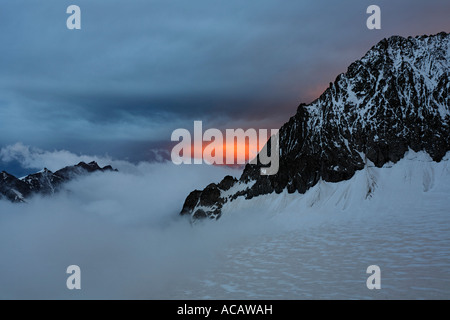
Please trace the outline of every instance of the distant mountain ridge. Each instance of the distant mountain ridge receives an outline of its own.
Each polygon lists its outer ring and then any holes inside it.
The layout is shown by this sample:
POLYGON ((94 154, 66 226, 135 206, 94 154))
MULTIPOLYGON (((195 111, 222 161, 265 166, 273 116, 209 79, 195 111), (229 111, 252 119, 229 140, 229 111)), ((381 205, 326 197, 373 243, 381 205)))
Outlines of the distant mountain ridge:
MULTIPOLYGON (((227 176, 218 184, 212 183, 203 190, 195 190, 188 195, 181 211, 181 215, 189 215, 193 218, 219 218, 222 213, 222 207, 239 196, 248 199, 258 196, 283 191, 304 193, 320 181, 337 182, 350 179, 370 161, 378 168, 389 162, 395 163, 402 159, 408 150, 427 152, 438 163, 450 149, 450 37, 448 33, 442 32, 435 35, 403 38, 395 36, 382 40, 368 51, 364 57, 350 65, 346 73, 340 74, 318 99, 308 105, 302 104, 298 107, 297 112, 279 131, 279 143, 280 167, 277 174, 270 176, 260 176, 261 163, 247 164, 239 180, 227 176)), ((271 139, 265 147, 270 152, 271 139)))
POLYGON ((59 191, 63 184, 80 176, 95 172, 118 171, 110 166, 101 167, 94 161, 89 163, 81 162, 73 166, 68 166, 53 173, 53 172, 45 168, 41 171, 19 179, 3 170, 0 174, 0 199, 6 199, 12 202, 17 203, 26 202, 26 199, 36 194, 45 195, 51 195, 59 191))

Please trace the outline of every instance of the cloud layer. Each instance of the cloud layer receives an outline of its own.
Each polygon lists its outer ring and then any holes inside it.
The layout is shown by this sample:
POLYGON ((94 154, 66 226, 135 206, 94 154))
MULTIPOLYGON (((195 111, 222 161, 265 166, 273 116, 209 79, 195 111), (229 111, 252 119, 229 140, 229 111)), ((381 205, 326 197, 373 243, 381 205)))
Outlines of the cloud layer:
POLYGON ((160 298, 168 292, 169 288, 186 279, 210 262, 214 248, 233 240, 233 236, 214 228, 202 228, 195 230, 186 219, 180 219, 178 215, 186 195, 195 188, 200 188, 212 181, 218 181, 226 174, 237 174, 237 170, 207 166, 180 167, 169 163, 142 163, 136 166, 128 163, 128 172, 94 174, 67 184, 65 190, 55 196, 46 198, 35 197, 23 206, 0 200, 0 250, 2 258, 0 264, 0 298, 160 298), (73 264, 80 265, 82 272, 82 292, 73 292, 65 289, 66 267, 73 264), (209 242, 209 237, 215 241, 209 242))

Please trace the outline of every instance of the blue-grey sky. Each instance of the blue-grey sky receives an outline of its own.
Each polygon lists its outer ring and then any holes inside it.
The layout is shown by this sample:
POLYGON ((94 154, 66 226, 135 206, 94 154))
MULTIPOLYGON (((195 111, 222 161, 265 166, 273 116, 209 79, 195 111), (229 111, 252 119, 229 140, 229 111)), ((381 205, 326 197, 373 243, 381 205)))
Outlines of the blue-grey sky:
POLYGON ((193 120, 202 120, 205 127, 232 128, 245 127, 277 128, 293 115, 299 103, 312 101, 352 62, 360 58, 381 39, 393 35, 411 36, 450 31, 450 1, 436 0, 369 1, 357 0, 328 1, 274 0, 138 0, 126 1, 104 0, 3 0, 0 5, 0 148, 19 142, 45 150, 64 149, 76 153, 96 155, 110 155, 115 158, 137 160, 150 160, 153 154, 152 149, 165 149, 170 142, 170 133, 177 128, 193 129, 193 120), (366 9, 371 3, 381 6, 382 30, 366 29, 366 9), (67 30, 66 25, 66 8, 72 4, 80 6, 82 13, 81 30, 67 30))

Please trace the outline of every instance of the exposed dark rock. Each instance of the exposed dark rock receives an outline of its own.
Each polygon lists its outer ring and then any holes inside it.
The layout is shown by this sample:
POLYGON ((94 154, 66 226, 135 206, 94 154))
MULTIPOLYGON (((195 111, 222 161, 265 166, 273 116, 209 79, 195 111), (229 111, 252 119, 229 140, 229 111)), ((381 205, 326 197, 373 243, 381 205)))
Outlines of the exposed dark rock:
POLYGON ((103 168, 99 167, 95 161, 88 164, 81 162, 74 166, 69 166, 57 171, 54 173, 47 169, 46 168, 41 172, 29 175, 21 179, 19 179, 5 172, 0 173, 0 199, 5 198, 13 202, 24 202, 27 198, 36 194, 45 195, 50 195, 55 193, 60 190, 61 186, 66 182, 83 175, 95 172, 118 171, 110 166, 107 166, 103 168))
POLYGON ((0 172, 0 195, 9 200, 13 202, 24 202, 24 198, 30 195, 31 191, 28 185, 24 182, 11 175, 4 171, 0 172))
POLYGON ((202 191, 197 190, 193 190, 186 199, 181 212, 181 215, 187 214, 191 214, 193 210, 199 203, 200 197, 202 193, 202 191))
POLYGON ((229 190, 238 180, 237 179, 233 177, 228 175, 218 184, 218 188, 225 191, 229 190))
POLYGON ((196 190, 190 193, 186 199, 181 212, 181 215, 192 214, 193 218, 197 219, 209 217, 216 219, 220 217, 223 204, 228 200, 221 197, 221 192, 229 190, 238 180, 231 176, 226 176, 220 183, 216 184, 212 183, 206 187, 203 191, 196 190), (207 215, 202 208, 202 207, 208 207, 207 215))
POLYGON ((193 215, 193 218, 196 219, 203 219, 208 217, 208 216, 205 212, 204 210, 200 209, 198 209, 198 211, 197 209, 193 215))

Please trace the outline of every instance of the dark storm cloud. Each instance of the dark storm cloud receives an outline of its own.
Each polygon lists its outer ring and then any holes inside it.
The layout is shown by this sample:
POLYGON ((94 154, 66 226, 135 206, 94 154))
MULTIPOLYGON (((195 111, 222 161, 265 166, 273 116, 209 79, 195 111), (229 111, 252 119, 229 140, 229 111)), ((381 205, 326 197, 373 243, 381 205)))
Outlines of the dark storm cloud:
POLYGON ((328 84, 353 61, 360 58, 373 45, 384 37, 396 34, 405 36, 449 31, 448 16, 450 5, 447 1, 377 1, 382 10, 382 31, 369 31, 365 26, 369 1, 281 1, 270 0, 248 1, 237 0, 153 1, 72 0, 24 1, 2 1, 0 14, 0 146, 20 141, 40 147, 62 148, 83 152, 87 149, 119 154, 124 145, 161 145, 170 140, 171 131, 179 127, 191 127, 193 120, 204 120, 208 126, 228 127, 251 126, 277 127, 293 115, 299 102, 309 102, 318 97, 328 84), (66 30, 66 8, 72 4, 80 5, 82 12, 82 31, 66 30))

